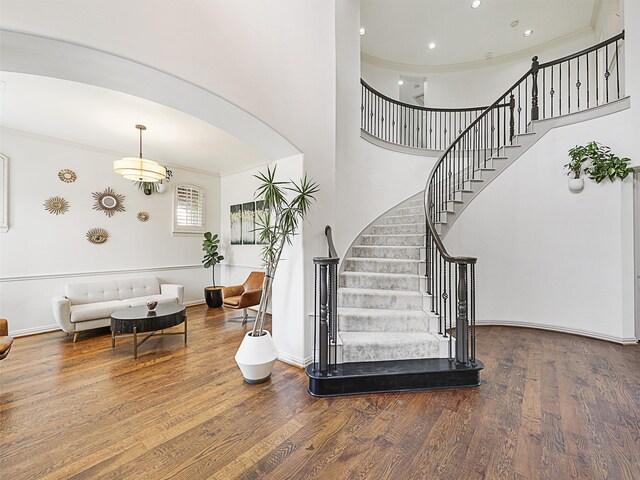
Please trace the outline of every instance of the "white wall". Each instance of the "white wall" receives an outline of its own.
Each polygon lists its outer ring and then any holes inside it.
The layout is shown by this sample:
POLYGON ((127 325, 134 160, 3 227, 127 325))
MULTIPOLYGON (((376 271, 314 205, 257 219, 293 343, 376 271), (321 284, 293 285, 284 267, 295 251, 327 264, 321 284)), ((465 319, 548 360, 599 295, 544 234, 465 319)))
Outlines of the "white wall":
POLYGON ((640 148, 634 140, 637 135, 638 114, 632 109, 609 116, 552 130, 495 180, 468 206, 443 240, 451 254, 477 257, 477 323, 499 323, 549 327, 619 341, 634 340, 633 265, 633 190, 631 177, 622 182, 596 184, 588 179, 583 193, 573 194, 569 191, 563 166, 567 161, 567 151, 573 146, 595 140, 610 146, 617 154, 640 160, 640 148))
POLYGON ((185 303, 202 302, 204 287, 211 283, 211 270, 202 269, 201 235, 172 235, 173 186, 183 182, 195 184, 206 188, 206 228, 217 231, 220 224, 220 177, 173 168, 173 176, 166 193, 146 196, 131 182, 112 172, 112 163, 118 154, 2 128, 0 138, 0 152, 9 157, 10 167, 9 188, 10 230, 0 236, 0 316, 9 319, 12 333, 39 331, 55 326, 51 308, 51 296, 64 294, 64 284, 120 277, 158 276, 165 283, 185 284, 185 303), (93 209, 93 192, 102 191, 111 186, 116 192, 125 196, 124 205, 126 210, 108 217, 102 212, 93 209), (43 203, 50 196, 62 196, 70 202, 70 209, 66 214, 53 215, 44 210, 43 203), (110 235, 106 244, 92 245, 84 234, 93 227, 105 228, 110 235), (66 183, 59 180, 57 174, 63 168, 71 169, 78 175, 75 183, 66 183), (151 218, 144 224, 135 217, 139 211, 147 211, 151 218))

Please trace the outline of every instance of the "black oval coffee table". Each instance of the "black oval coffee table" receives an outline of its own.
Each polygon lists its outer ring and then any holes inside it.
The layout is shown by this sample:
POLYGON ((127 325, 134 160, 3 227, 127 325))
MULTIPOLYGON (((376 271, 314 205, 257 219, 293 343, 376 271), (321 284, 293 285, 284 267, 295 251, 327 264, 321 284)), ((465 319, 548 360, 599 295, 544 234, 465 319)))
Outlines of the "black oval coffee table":
POLYGON ((176 335, 184 335, 184 343, 187 344, 187 323, 186 306, 179 304, 158 304, 154 312, 150 312, 146 306, 139 306, 121 310, 114 312, 111 317, 112 348, 115 348, 115 343, 116 337, 121 338, 128 338, 133 337, 134 359, 137 359, 137 350, 148 339, 153 336, 176 335), (162 330, 181 324, 184 323, 184 331, 164 333, 162 330), (147 335, 138 343, 138 334, 147 332, 152 332, 147 335))

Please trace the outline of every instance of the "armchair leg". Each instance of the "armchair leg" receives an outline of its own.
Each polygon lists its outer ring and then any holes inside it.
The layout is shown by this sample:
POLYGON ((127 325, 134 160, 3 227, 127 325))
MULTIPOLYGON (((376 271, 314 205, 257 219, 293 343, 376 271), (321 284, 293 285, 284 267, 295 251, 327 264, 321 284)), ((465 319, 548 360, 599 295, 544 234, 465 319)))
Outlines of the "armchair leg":
POLYGON ((240 322, 244 326, 247 322, 249 319, 249 309, 246 308, 242 310, 244 310, 244 314, 241 316, 237 316, 228 318, 227 321, 236 322, 240 322))
POLYGON ((76 343, 78 338, 79 338, 79 336, 80 332, 74 332, 73 339, 73 343, 76 343))

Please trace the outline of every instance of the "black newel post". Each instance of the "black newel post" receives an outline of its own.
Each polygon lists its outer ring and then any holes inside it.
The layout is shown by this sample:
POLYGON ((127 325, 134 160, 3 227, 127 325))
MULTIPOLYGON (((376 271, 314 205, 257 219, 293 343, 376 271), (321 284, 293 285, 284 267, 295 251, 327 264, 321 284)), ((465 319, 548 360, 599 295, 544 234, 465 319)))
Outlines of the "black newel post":
POLYGON ((328 314, 328 308, 327 304, 328 296, 327 273, 327 264, 320 264, 320 311, 319 334, 319 369, 321 373, 327 373, 328 367, 328 342, 329 338, 328 333, 328 324, 327 320, 328 314))
POLYGON ((531 120, 533 121, 539 119, 538 94, 538 78, 539 66, 538 57, 534 56, 532 60, 532 66, 531 70, 532 74, 532 101, 531 120))
POLYGON ((469 354, 467 346, 468 342, 468 304, 467 281, 467 263, 457 263, 458 273, 458 283, 457 296, 458 303, 456 323, 456 363, 461 364, 468 364, 469 358, 469 354))

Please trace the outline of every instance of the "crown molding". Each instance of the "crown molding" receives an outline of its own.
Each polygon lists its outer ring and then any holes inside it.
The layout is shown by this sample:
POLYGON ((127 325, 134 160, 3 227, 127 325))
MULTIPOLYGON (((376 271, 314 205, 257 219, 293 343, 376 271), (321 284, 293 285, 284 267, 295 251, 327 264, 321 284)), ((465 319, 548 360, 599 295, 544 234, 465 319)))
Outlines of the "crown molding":
POLYGON ((366 54, 361 52, 361 61, 367 64, 401 72, 405 72, 415 74, 444 73, 468 70, 493 66, 523 59, 529 59, 535 55, 540 55, 545 50, 554 47, 594 34, 594 30, 591 24, 582 29, 541 44, 516 52, 482 60, 455 64, 425 65, 407 64, 388 60, 366 54))
MULTIPOLYGON (((116 157, 125 157, 130 156, 130 152, 128 153, 117 151, 95 146, 49 136, 12 128, 4 126, 0 126, 0 131, 4 131, 25 137, 57 144, 86 150, 116 157)), ((184 171, 216 177, 220 177, 220 173, 196 168, 168 163, 155 159, 151 157, 145 156, 146 159, 152 160, 170 169, 176 169, 184 171)))

